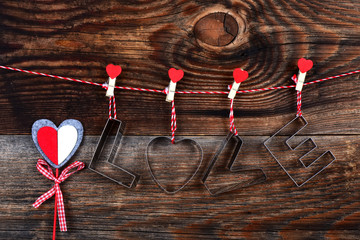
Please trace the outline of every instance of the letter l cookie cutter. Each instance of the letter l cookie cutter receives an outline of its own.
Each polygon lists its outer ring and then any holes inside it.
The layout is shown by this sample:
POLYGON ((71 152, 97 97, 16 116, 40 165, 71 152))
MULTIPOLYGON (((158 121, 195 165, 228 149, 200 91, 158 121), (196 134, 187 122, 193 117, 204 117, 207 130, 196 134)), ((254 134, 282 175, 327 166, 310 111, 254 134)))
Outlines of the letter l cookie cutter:
POLYGON ((121 167, 111 162, 116 156, 122 138, 125 127, 125 123, 117 119, 109 118, 107 121, 103 131, 97 145, 96 150, 90 163, 88 168, 93 171, 121 185, 125 187, 130 188, 135 187, 140 177, 140 176, 121 167), (103 171, 97 170, 96 169, 95 165, 100 163, 98 161, 104 158, 107 160, 102 163, 108 165, 112 171, 116 171, 120 170, 121 174, 125 175, 118 178, 115 176, 111 176, 103 171), (109 137, 112 130, 115 130, 116 134, 108 157, 104 156, 103 152, 106 142, 109 137), (129 181, 124 181, 126 177, 129 181))
POLYGON ((233 169, 233 165, 241 149, 243 141, 239 136, 235 136, 231 131, 223 141, 210 162, 202 178, 202 182, 208 191, 212 196, 231 191, 239 188, 243 188, 258 184, 266 181, 267 177, 265 173, 262 168, 258 167, 259 168, 239 168, 233 169), (244 183, 233 184, 227 187, 220 188, 217 190, 212 190, 207 183, 207 180, 219 157, 219 156, 223 151, 231 139, 233 139, 236 141, 236 145, 232 154, 228 162, 225 167, 229 172, 233 173, 249 171, 253 171, 260 170, 263 174, 261 178, 257 178, 249 182, 245 185, 241 185, 244 183))

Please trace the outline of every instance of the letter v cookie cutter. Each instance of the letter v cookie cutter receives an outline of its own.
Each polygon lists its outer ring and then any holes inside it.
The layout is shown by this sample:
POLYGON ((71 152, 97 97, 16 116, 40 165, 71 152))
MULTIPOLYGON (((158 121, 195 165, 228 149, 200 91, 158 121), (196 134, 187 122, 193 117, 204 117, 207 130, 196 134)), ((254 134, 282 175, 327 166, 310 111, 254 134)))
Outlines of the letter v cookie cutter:
POLYGON ((236 136, 231 131, 227 136, 222 142, 209 164, 202 178, 202 182, 209 193, 213 196, 230 191, 241 188, 245 188, 254 185, 267 181, 267 176, 263 169, 259 167, 259 168, 246 167, 246 168, 239 168, 233 169, 233 165, 242 147, 243 141, 237 134, 236 136), (224 150, 231 139, 233 139, 236 141, 236 145, 230 159, 226 165, 225 168, 229 170, 229 172, 234 173, 242 172, 247 171, 262 171, 262 177, 254 179, 255 180, 250 181, 244 186, 242 181, 242 183, 234 184, 227 187, 220 187, 215 191, 211 189, 207 183, 207 180, 219 157, 219 156, 224 150))
POLYGON ((316 144, 312 138, 307 138, 294 147, 290 143, 299 132, 305 128, 308 124, 307 120, 302 116, 297 116, 281 128, 269 138, 264 142, 264 146, 289 177, 293 181, 297 187, 301 187, 317 175, 334 162, 336 158, 330 150, 326 151, 322 153, 322 154, 309 164, 304 163, 303 159, 310 154, 316 149, 318 148, 316 144), (303 126, 302 126, 284 142, 290 150, 295 151, 305 144, 304 143, 309 141, 314 147, 309 151, 298 159, 298 160, 305 169, 308 169, 321 159, 321 158, 327 154, 329 154, 330 158, 332 159, 329 163, 325 165, 319 170, 309 178, 300 184, 294 178, 287 169, 283 165, 279 159, 273 152, 269 147, 271 140, 294 123, 294 122, 299 119, 303 122, 303 126))
POLYGON ((107 121, 103 131, 97 145, 96 150, 90 163, 88 168, 93 171, 121 185, 125 187, 130 188, 135 187, 140 177, 139 175, 125 169, 117 165, 112 162, 116 156, 119 146, 120 145, 125 127, 125 123, 117 119, 109 118, 107 121), (111 176, 103 171, 101 171, 96 169, 96 164, 99 164, 99 162, 105 163, 113 171, 121 172, 124 176, 116 176, 116 173, 111 176), (110 153, 108 157, 104 156, 104 148, 110 135, 114 129, 116 133, 111 148, 110 153), (104 159, 105 157, 106 161, 100 161, 104 159))

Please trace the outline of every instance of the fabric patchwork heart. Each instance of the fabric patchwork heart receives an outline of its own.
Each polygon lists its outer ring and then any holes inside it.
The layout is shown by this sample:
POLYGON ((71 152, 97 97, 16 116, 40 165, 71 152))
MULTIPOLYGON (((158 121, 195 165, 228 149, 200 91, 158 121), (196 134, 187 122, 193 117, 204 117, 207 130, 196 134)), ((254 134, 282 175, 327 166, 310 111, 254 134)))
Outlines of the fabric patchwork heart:
POLYGON ((60 124, 58 128, 52 121, 45 119, 40 119, 35 122, 32 127, 32 137, 35 145, 41 154, 50 165, 55 168, 59 168, 66 164, 74 154, 79 146, 82 140, 83 136, 83 127, 81 123, 77 120, 71 119, 66 120, 60 124))

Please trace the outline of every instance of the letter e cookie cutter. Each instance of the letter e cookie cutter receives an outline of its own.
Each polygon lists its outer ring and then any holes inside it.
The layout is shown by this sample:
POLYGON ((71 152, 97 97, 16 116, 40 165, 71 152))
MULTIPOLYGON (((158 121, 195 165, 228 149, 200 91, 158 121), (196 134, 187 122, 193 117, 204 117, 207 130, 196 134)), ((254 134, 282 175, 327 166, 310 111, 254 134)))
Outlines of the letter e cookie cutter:
POLYGON ((302 141, 296 145, 291 144, 297 134, 305 128, 309 124, 303 116, 297 116, 274 134, 264 142, 264 145, 269 152, 290 178, 294 182, 297 187, 301 187, 321 172, 336 160, 336 158, 331 151, 326 151, 324 152, 309 164, 304 163, 304 159, 314 152, 314 150, 318 148, 316 144, 312 138, 308 138, 302 141), (284 160, 279 154, 273 153, 278 149, 282 147, 286 146, 287 150, 284 151, 291 151, 295 153, 301 149, 306 143, 314 145, 313 147, 303 155, 299 157, 293 157, 301 163, 301 165, 296 167, 300 171, 302 167, 305 173, 309 171, 310 173, 311 168, 322 159, 325 159, 327 155, 330 160, 317 171, 300 184, 290 172, 285 165, 285 161, 290 161, 288 160, 284 160), (270 143, 278 136, 284 136, 284 132, 291 130, 293 128, 298 129, 284 142, 270 143), (299 119, 302 123, 300 128, 295 124, 299 119))

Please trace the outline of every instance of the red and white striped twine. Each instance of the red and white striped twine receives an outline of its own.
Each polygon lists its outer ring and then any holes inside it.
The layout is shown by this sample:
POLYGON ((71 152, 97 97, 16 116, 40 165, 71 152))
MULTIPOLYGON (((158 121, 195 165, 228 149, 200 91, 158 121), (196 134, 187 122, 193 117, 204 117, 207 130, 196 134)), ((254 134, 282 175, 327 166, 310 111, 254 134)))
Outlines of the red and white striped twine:
MULTIPOLYGON (((22 72, 37 75, 60 79, 71 81, 99 86, 104 87, 104 84, 102 84, 76 79, 43 73, 15 68, 0 65, 0 68, 9 70, 22 72)), ((333 79, 347 76, 355 74, 360 73, 360 70, 357 70, 337 75, 304 83, 304 86, 325 81, 333 79)), ((297 86, 295 85, 290 85, 288 86, 283 86, 275 87, 263 88, 244 90, 239 90, 238 93, 250 93, 263 91, 283 89, 294 88, 297 86)), ((228 94, 230 91, 177 91, 174 93, 183 94, 228 94)), ((115 86, 115 88, 119 89, 128 90, 148 92, 162 93, 166 94, 165 90, 138 88, 131 87, 115 86)))
POLYGON ((150 89, 142 88, 127 87, 119 86, 115 86, 115 88, 125 90, 131 90, 136 91, 149 92, 162 93, 166 94, 165 91, 165 90, 150 89))
POLYGON ((174 100, 172 101, 171 118, 171 133, 172 131, 171 140, 172 144, 175 144, 175 132, 177 128, 176 118, 176 114, 174 100))
MULTIPOLYGON (((115 94, 114 96, 110 96, 109 99, 109 105, 108 118, 110 119, 115 118, 113 119, 117 119, 116 103, 115 98, 115 94), (112 110, 113 112, 113 118, 112 115, 112 110)), ((108 89, 108 84, 106 83, 101 86, 106 90, 108 89)))
POLYGON ((116 104, 115 100, 115 96, 111 96, 110 98, 109 96, 109 119, 113 119, 111 118, 117 119, 116 104), (112 115, 112 109, 113 111, 113 118, 112 115))
POLYGON ((302 91, 297 91, 297 112, 296 116, 298 117, 302 116, 302 109, 301 111, 302 103, 302 91))
MULTIPOLYGON (((102 87, 107 89, 107 85, 103 84, 71 78, 48 74, 16 68, 9 67, 0 65, 0 68, 32 74, 71 81, 93 85, 102 87)), ((360 70, 357 70, 349 72, 308 82, 303 84, 304 86, 325 81, 355 74, 360 73, 360 70)), ((238 93, 250 93, 263 91, 283 89, 294 88, 297 86, 295 85, 290 85, 286 86, 282 86, 263 88, 243 90, 239 90, 238 93)), ((130 87, 116 86, 114 87, 118 89, 136 91, 149 92, 162 93, 167 94, 166 89, 164 90, 130 87)), ((171 139, 172 143, 175 143, 176 119, 175 108, 174 101, 172 101, 171 126, 172 135, 171 139)), ((177 91, 174 93, 181 94, 228 94, 230 91, 177 91)), ((238 134, 234 124, 233 107, 233 100, 231 100, 230 107, 230 130, 236 135, 238 134)), ((109 98, 109 118, 112 118, 111 113, 111 109, 113 109, 114 116, 115 120, 117 118, 116 109, 115 96, 109 98)), ((301 107, 301 91, 297 91, 297 116, 302 116, 301 107)), ((297 80, 295 75, 294 81, 297 80)))
MULTIPOLYGON (((301 111, 302 105, 302 91, 297 91, 297 112, 296 116, 298 117, 302 116, 302 109, 301 111)), ((297 77, 295 74, 292 78, 292 79, 296 84, 298 81, 297 77)))
POLYGON ((230 132, 232 132, 236 137, 238 134, 238 133, 234 123, 233 105, 233 101, 235 100, 231 99, 230 100, 230 112, 229 116, 230 126, 230 130, 229 128, 230 132))
POLYGON ((72 78, 59 76, 55 75, 48 74, 32 71, 15 68, 5 66, 1 66, 0 64, 0 68, 6 69, 9 70, 22 72, 31 74, 44 76, 54 78, 71 81, 88 84, 98 86, 102 86, 103 84, 96 83, 88 81, 81 80, 72 78))

